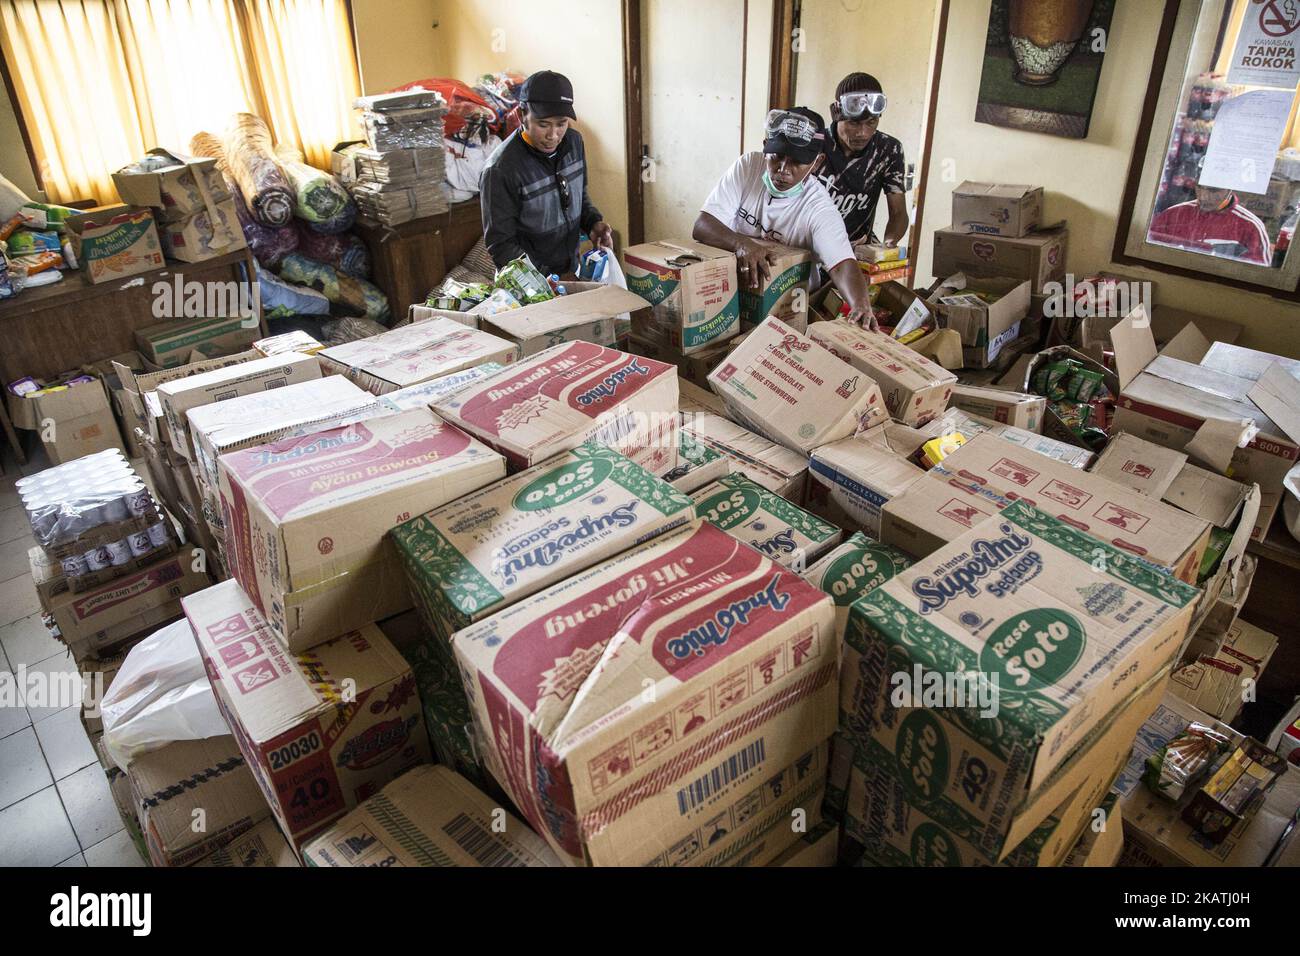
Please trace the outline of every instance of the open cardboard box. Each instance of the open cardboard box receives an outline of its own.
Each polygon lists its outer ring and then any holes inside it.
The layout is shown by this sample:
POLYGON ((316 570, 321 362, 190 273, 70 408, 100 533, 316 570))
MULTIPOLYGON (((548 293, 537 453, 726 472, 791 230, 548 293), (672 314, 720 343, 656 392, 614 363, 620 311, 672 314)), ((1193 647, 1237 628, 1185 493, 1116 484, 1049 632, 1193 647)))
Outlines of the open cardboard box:
POLYGON ((1022 322, 1029 313, 1032 289, 1029 282, 1015 277, 984 277, 958 272, 940 283, 928 296, 928 304, 940 317, 941 324, 960 333, 962 337, 963 355, 966 366, 981 368, 993 365, 1004 347, 1019 337, 1022 322), (977 297, 976 292, 999 296, 995 301, 989 302, 977 297))
POLYGON ((1300 454, 1300 445, 1249 397, 1259 382, 1205 364, 1212 345, 1194 325, 1187 325, 1158 353, 1146 311, 1139 307, 1110 331, 1120 389, 1113 428, 1188 454, 1189 460, 1240 482, 1258 484, 1262 496, 1251 537, 1263 539, 1282 499, 1284 479, 1300 454))

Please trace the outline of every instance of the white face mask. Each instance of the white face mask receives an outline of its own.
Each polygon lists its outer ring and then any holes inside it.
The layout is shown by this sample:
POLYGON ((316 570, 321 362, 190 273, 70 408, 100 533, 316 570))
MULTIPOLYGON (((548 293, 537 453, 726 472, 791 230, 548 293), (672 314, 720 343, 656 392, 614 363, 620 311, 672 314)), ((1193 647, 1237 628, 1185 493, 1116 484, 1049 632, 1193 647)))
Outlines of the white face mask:
POLYGON ((770 170, 765 169, 762 178, 765 187, 771 196, 775 198, 795 198, 802 194, 806 184, 807 177, 788 189, 783 191, 777 188, 771 178, 770 170))

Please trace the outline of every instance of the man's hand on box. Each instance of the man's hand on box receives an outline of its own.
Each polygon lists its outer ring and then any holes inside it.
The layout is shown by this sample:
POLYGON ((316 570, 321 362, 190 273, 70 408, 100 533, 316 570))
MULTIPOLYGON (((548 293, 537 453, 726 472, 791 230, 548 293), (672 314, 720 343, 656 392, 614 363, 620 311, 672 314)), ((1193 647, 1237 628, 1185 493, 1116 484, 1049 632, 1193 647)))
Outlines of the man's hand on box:
POLYGON ((735 252, 737 259, 738 280, 742 286, 752 289, 758 289, 771 279, 771 269, 774 259, 771 251, 753 238, 741 236, 737 238, 735 252))

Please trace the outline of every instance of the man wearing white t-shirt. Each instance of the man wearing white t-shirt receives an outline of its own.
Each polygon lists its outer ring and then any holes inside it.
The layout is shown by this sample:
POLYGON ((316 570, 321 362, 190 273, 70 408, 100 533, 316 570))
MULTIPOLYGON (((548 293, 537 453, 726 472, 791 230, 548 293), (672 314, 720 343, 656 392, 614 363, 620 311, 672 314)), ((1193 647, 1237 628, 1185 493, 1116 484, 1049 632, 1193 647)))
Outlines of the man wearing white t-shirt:
POLYGON ((811 109, 771 110, 766 121, 764 151, 743 154, 714 187, 693 227, 694 240, 735 252, 740 283, 756 289, 770 277, 771 255, 756 238, 812 251, 850 308, 849 319, 875 329, 867 284, 857 263, 842 217, 816 174, 826 161, 829 139, 822 117, 811 109))

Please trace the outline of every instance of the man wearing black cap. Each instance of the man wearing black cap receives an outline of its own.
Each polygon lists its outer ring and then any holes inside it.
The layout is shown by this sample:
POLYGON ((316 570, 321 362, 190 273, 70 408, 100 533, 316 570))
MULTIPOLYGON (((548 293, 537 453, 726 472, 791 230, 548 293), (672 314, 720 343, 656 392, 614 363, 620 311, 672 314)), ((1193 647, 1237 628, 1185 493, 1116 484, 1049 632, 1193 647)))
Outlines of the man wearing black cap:
POLYGON ((820 114, 801 107, 788 110, 771 110, 766 121, 764 151, 743 154, 716 184, 694 225, 693 236, 698 242, 735 251, 740 284, 756 289, 770 278, 771 255, 756 238, 812 251, 848 305, 851 319, 874 328, 867 284, 859 268, 843 222, 835 206, 816 175, 826 160, 828 135, 820 114))
POLYGON ((577 251, 581 232, 585 231, 596 244, 612 248, 612 230, 589 198, 584 144, 581 134, 569 126, 575 118, 572 83, 561 74, 543 70, 528 77, 520 92, 521 126, 494 151, 484 168, 479 189, 485 242, 497 268, 525 254, 544 273, 571 277, 577 270, 577 251))
POLYGON ((879 199, 883 191, 887 201, 889 216, 883 235, 884 245, 895 245, 903 239, 910 225, 905 199, 906 181, 905 159, 901 141, 877 129, 887 101, 879 82, 870 74, 855 72, 845 77, 837 87, 831 110, 831 146, 827 161, 818 174, 843 218, 851 241, 855 244, 877 242, 874 226, 879 199))

